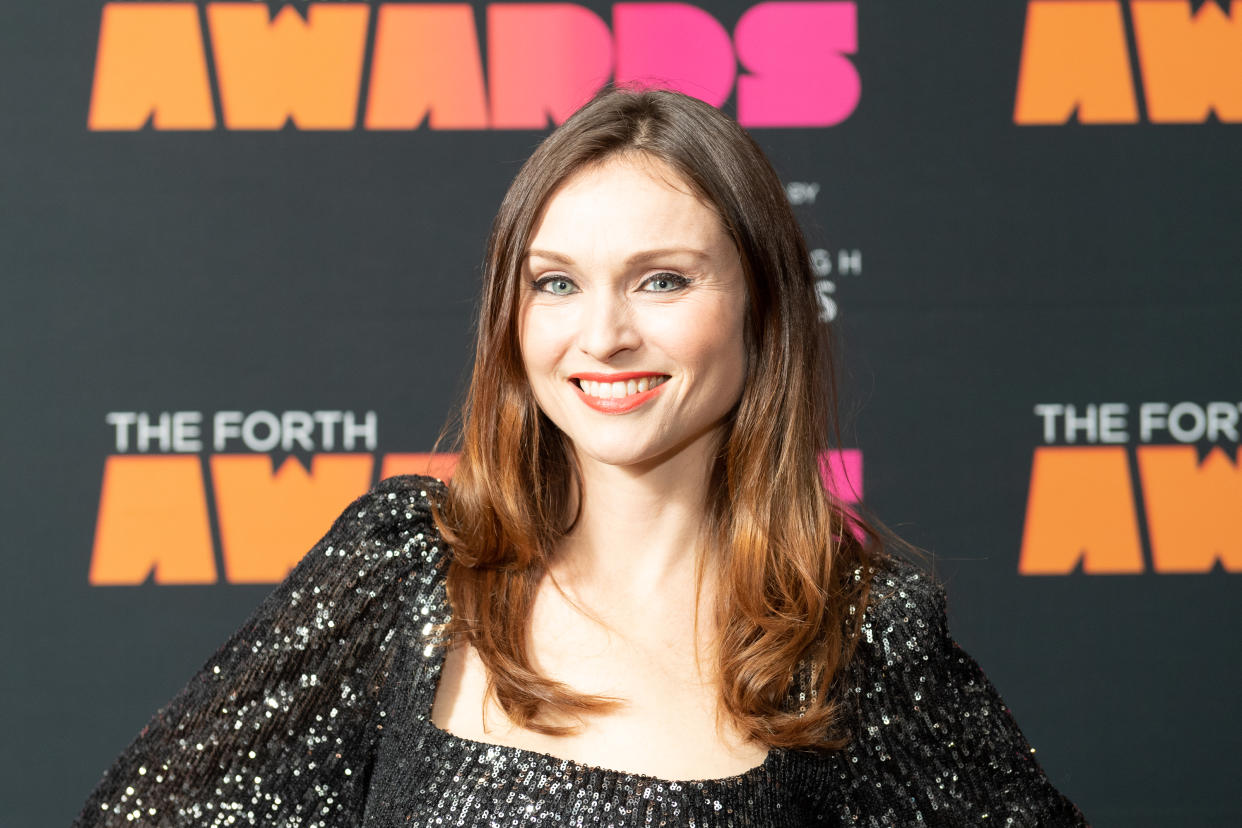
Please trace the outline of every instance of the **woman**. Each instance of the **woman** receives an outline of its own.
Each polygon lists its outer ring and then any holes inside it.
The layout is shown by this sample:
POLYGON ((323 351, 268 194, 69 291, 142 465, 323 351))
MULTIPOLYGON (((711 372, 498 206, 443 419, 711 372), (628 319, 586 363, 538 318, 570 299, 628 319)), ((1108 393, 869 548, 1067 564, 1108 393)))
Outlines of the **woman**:
POLYGON ((674 92, 604 90, 543 142, 515 179, 499 211, 489 245, 473 377, 464 414, 460 462, 450 488, 428 478, 393 478, 355 502, 254 616, 119 759, 84 809, 79 825, 869 825, 1082 824, 1082 815, 1051 787, 991 684, 947 635, 942 594, 914 569, 881 553, 872 533, 823 491, 817 459, 831 430, 828 366, 805 245, 777 177, 752 140, 712 107, 674 92))

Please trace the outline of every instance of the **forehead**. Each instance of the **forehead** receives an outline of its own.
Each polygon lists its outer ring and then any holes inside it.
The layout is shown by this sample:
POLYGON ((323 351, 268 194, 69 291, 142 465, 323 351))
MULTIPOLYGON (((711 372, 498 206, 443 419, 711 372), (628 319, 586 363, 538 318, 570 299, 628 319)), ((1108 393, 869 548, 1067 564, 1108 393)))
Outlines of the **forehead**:
POLYGON ((571 253, 588 249, 600 251, 621 247, 661 248, 683 246, 712 250, 723 245, 732 247, 717 213, 670 165, 644 153, 613 157, 574 173, 553 192, 534 228, 531 247, 571 253))

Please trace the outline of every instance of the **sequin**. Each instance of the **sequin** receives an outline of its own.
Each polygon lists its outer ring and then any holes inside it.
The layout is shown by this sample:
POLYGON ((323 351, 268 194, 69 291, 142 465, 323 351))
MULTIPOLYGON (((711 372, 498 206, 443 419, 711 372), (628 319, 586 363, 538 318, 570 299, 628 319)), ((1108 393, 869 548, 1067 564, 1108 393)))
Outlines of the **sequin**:
MULTIPOLYGON (((760 766, 726 780, 674 781, 588 766, 544 754, 463 739, 435 727, 429 716, 444 652, 435 636, 449 616, 443 580, 447 556, 430 519, 428 490, 439 496, 439 484, 427 478, 392 478, 350 506, 327 535, 174 700, 156 716, 107 772, 74 825, 79 826, 276 826, 280 828, 387 828, 391 826, 681 826, 708 827, 840 825, 860 826, 1085 825, 1082 814, 1052 787, 999 696, 978 667, 948 636, 943 593, 910 565, 894 561, 854 578, 873 578, 873 598, 864 613, 858 652, 846 675, 846 698, 854 701, 851 743, 835 753, 773 749, 760 766)), ((789 702, 796 707, 814 693, 802 685, 789 702)))

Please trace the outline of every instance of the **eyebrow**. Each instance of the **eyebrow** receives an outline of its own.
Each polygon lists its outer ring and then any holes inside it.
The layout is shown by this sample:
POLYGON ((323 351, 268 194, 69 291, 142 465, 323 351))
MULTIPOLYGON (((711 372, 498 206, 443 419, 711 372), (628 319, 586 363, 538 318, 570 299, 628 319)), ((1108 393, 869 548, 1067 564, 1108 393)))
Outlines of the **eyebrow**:
MULTIPOLYGON (((688 247, 671 247, 642 251, 634 254, 627 258, 625 263, 630 266, 676 254, 689 255, 698 260, 711 258, 707 252, 696 248, 688 247)), ((564 264, 573 264, 572 258, 558 252, 539 249, 529 249, 524 258, 528 259, 537 257, 564 264)))

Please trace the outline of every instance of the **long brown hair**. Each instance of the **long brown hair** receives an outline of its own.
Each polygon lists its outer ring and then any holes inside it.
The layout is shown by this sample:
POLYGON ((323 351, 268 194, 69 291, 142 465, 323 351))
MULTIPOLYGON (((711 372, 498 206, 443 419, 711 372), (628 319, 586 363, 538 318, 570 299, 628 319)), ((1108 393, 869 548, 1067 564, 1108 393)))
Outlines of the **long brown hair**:
POLYGON ((447 497, 436 513, 439 529, 454 551, 446 581, 452 612, 449 640, 473 644, 487 671, 490 691, 514 724, 545 733, 566 733, 573 728, 548 722, 607 710, 613 701, 580 693, 539 673, 531 663, 528 640, 532 604, 551 553, 564 534, 578 483, 568 442, 536 405, 522 366, 517 325, 521 268, 535 227, 551 195, 573 174, 619 153, 641 153, 666 163, 718 213, 741 258, 751 304, 746 326, 747 376, 741 399, 726 421, 707 491, 707 548, 718 556, 714 628, 722 708, 744 735, 773 747, 832 747, 843 743, 836 680, 846 667, 868 594, 867 563, 878 553, 870 527, 847 512, 823 487, 818 458, 836 432, 832 363, 826 326, 820 322, 808 250, 777 175, 755 142, 732 120, 697 99, 669 91, 606 88, 544 140, 518 173, 499 209, 488 244, 473 373, 462 417, 460 457, 447 497))

